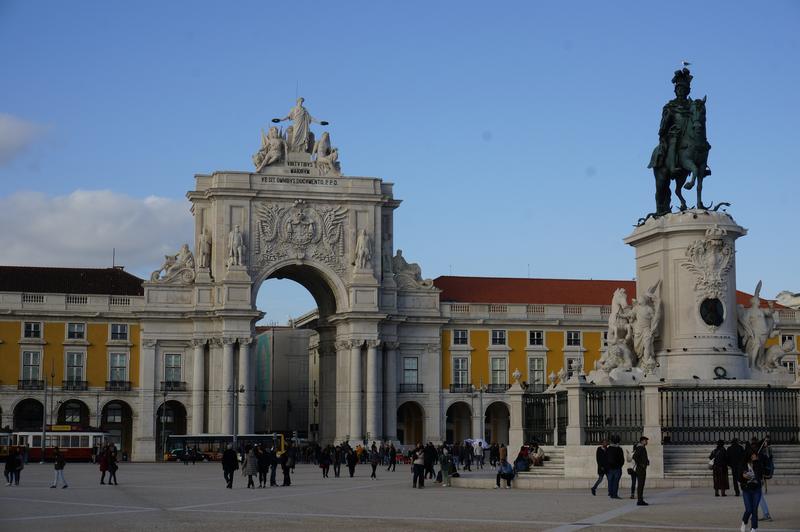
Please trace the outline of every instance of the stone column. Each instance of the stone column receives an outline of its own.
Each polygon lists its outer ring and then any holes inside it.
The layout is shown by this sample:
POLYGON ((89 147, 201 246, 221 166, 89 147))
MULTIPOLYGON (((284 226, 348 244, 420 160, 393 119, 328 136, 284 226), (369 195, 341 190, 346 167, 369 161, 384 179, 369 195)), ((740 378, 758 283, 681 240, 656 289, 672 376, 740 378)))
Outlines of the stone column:
POLYGON ((393 441, 397 441, 397 397, 398 390, 397 377, 397 350, 399 346, 399 342, 385 342, 386 350, 386 355, 384 373, 385 377, 384 404, 384 429, 383 433, 386 439, 393 441))
POLYGON ((363 439, 362 392, 362 371, 361 350, 364 340, 352 340, 350 346, 350 384, 349 388, 350 404, 350 441, 359 441, 363 439))
POLYGON ((252 373, 251 369, 252 365, 252 355, 250 347, 252 340, 251 338, 240 338, 238 342, 239 343, 238 374, 238 388, 244 387, 244 391, 237 394, 238 402, 238 424, 237 429, 240 434, 251 434, 253 431, 252 401, 253 393, 252 373))
POLYGON ((366 381, 366 430, 371 440, 377 440, 383 438, 382 423, 382 403, 381 399, 382 393, 382 382, 380 370, 381 360, 378 354, 378 348, 380 345, 380 340, 367 340, 366 381))
POLYGON ((222 402, 223 406, 222 417, 222 434, 232 434, 234 430, 234 411, 232 397, 232 393, 234 385, 234 338, 222 338, 223 350, 222 379, 223 383, 222 390, 222 402))
POLYGON ((155 371, 156 341, 148 339, 141 342, 139 364, 139 407, 137 428, 132 458, 137 461, 155 461, 156 457, 155 432, 155 415, 156 375, 155 371))
POLYGON ((192 341, 194 347, 192 381, 192 423, 191 434, 200 434, 204 432, 205 409, 204 410, 205 388, 205 351, 206 339, 195 339, 192 341))
POLYGON ((508 390, 507 393, 510 408, 509 429, 509 437, 508 448, 515 452, 524 444, 524 391, 517 380, 508 390))
POLYGON ((348 390, 349 391, 350 341, 344 340, 335 341, 335 347, 336 351, 335 358, 336 371, 335 394, 335 440, 339 442, 345 441, 349 439, 350 424, 349 423, 349 408, 350 402, 348 390))
POLYGON ((642 382, 643 433, 648 439, 647 451, 650 464, 647 470, 648 477, 655 478, 664 478, 664 461, 661 428, 661 405, 659 387, 663 384, 653 375, 649 375, 642 382))

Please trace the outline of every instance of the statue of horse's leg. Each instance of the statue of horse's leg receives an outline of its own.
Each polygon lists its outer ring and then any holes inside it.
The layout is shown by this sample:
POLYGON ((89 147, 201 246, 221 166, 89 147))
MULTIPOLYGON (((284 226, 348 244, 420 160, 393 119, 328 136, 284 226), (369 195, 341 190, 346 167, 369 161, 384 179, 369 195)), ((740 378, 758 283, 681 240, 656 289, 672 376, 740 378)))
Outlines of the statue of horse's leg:
POLYGON ((697 191, 697 209, 707 209, 707 207, 703 204, 702 199, 702 188, 704 177, 701 173, 698 180, 697 191))
POLYGON ((685 200, 682 194, 682 189, 687 178, 688 174, 684 173, 676 175, 675 179, 676 183, 675 188, 675 192, 681 203, 680 207, 680 211, 684 211, 688 208, 685 200))
POLYGON ((670 201, 671 197, 670 186, 670 177, 666 168, 662 167, 653 168, 655 180, 655 186, 656 214, 661 215, 669 213, 671 210, 670 201))

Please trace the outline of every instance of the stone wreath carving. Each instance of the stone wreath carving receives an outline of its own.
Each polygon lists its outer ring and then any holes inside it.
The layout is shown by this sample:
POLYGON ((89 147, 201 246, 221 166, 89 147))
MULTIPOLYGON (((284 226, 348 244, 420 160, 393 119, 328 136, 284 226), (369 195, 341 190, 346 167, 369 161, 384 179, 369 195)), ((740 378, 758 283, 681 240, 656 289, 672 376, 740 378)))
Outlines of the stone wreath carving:
POLYGON ((705 239, 696 241, 688 247, 685 253, 688 260, 683 263, 684 267, 696 276, 695 290, 699 299, 710 298, 716 298, 725 301, 727 274, 733 264, 733 247, 723 238, 727 235, 727 231, 716 224, 707 230, 705 239))
POLYGON ((261 266, 286 258, 301 259, 315 259, 329 266, 340 274, 344 272, 344 222, 347 217, 347 209, 342 207, 320 207, 308 205, 304 200, 296 200, 292 206, 265 203, 257 207, 255 253, 258 262, 261 266))

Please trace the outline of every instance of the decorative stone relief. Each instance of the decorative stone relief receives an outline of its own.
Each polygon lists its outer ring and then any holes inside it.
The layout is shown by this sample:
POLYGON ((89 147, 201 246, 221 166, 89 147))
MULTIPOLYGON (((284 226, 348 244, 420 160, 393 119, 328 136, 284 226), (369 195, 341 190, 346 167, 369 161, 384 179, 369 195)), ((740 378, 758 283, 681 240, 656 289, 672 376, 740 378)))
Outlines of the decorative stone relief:
POLYGON ((312 153, 312 157, 321 176, 332 175, 341 176, 340 164, 338 162, 338 149, 335 147, 331 147, 329 132, 323 132, 321 137, 314 145, 312 153))
POLYGON ((299 260, 312 258, 327 265, 340 274, 344 273, 344 250, 343 225, 347 215, 347 209, 342 207, 321 207, 310 206, 303 200, 296 200, 292 207, 265 203, 256 208, 258 217, 256 224, 258 236, 255 242, 255 254, 257 263, 262 266, 289 257, 299 260))
POLYGON ((380 346, 382 342, 380 341, 382 340, 374 339, 369 339, 371 340, 366 340, 366 347, 369 348, 376 348, 380 346))
POLYGON ((398 249, 392 260, 393 271, 399 288, 433 288, 433 281, 430 279, 423 279, 420 266, 416 263, 408 263, 404 258, 402 254, 402 250, 398 249))
POLYGON ((661 281, 659 280, 646 292, 634 301, 631 318, 631 322, 633 330, 633 348, 639 362, 639 366, 647 373, 655 369, 656 365, 654 346, 654 340, 658 335, 658 330, 661 320, 661 304, 660 291, 661 281))
POLYGON ((727 274, 733 264, 733 246, 723 238, 728 234, 726 230, 716 224, 706 231, 705 239, 696 241, 687 248, 686 253, 687 261, 682 265, 696 276, 695 290, 698 295, 698 299, 719 299, 724 301, 726 296, 727 274))
POLYGON ((180 284, 187 284, 193 282, 195 278, 195 262, 193 254, 189 248, 188 244, 183 244, 178 252, 174 255, 165 255, 165 260, 160 269, 155 271, 151 275, 150 280, 154 282, 180 284))
POLYGON ((773 371, 788 372, 789 369, 781 365, 783 357, 794 352, 795 345, 793 341, 788 339, 781 345, 771 345, 766 351, 764 357, 764 368, 768 371, 773 371))
POLYGON ((512 377, 514 380, 514 384, 518 385, 522 385, 521 384, 520 380, 522 375, 519 369, 515 368, 514 372, 512 373, 512 377))
POLYGON ((207 339, 203 338, 196 338, 191 341, 193 347, 200 347, 205 346, 208 341, 207 339))
POLYGON ((277 127, 274 126, 269 128, 269 132, 265 135, 263 129, 261 133, 261 146, 259 150, 253 157, 253 162, 256 168, 256 172, 262 172, 267 166, 280 161, 285 161, 287 157, 288 147, 286 142, 279 132, 277 127))
POLYGON ((246 247, 243 234, 242 235, 240 226, 238 224, 229 232, 228 239, 228 256, 227 263, 228 267, 235 266, 244 266, 246 262, 246 247))
POLYGON ((562 384, 566 382, 567 378, 567 373, 566 369, 562 367, 559 371, 557 375, 559 383, 562 384))
POLYGON ((372 266, 372 240, 371 238, 365 229, 361 229, 358 233, 352 265, 358 270, 369 270, 372 266))
POLYGON ((599 362, 599 369, 607 374, 617 368, 628 370, 638 365, 647 373, 654 371, 657 366, 654 349, 654 340, 657 335, 661 320, 660 279, 637 300, 633 300, 633 306, 627 304, 627 292, 622 288, 616 290, 613 295, 608 322, 607 346, 599 362))
POLYGON ((157 344, 157 340, 149 339, 146 339, 142 340, 142 346, 150 349, 155 348, 157 344))
POLYGON ((760 307, 760 291, 763 283, 759 281, 756 287, 754 294, 751 298, 750 305, 746 307, 742 305, 737 305, 738 329, 739 335, 742 339, 743 348, 747 354, 750 367, 765 370, 771 369, 771 364, 767 359, 765 351, 765 345, 768 339, 777 336, 780 332, 775 328, 774 309, 774 303, 769 301, 767 309, 760 307))
POLYGON ((385 340, 384 345, 387 350, 397 350, 401 344, 397 341, 386 341, 385 340))

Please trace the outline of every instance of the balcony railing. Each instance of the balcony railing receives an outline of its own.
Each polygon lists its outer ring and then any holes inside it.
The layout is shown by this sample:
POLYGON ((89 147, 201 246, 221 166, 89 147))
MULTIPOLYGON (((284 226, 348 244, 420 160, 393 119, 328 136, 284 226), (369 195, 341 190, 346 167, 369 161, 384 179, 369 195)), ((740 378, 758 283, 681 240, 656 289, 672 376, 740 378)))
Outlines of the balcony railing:
POLYGON ((399 393, 423 393, 423 383, 401 383, 399 386, 399 393))
POLYGON ((131 381, 125 381, 115 380, 113 381, 106 381, 105 387, 106 391, 131 391, 131 381))
POLYGON ((44 390, 44 380, 28 379, 24 379, 22 380, 18 380, 18 389, 23 390, 44 390))
POLYGON ((450 384, 450 393, 470 393, 472 390, 472 384, 450 384))
POLYGON ((488 384, 486 388, 486 393, 505 393, 510 386, 507 384, 488 384))
POLYGON ((186 382, 178 381, 161 381, 161 392, 179 392, 186 391, 186 382))
POLYGON ((67 391, 84 391, 88 389, 87 381, 71 380, 62 381, 62 390, 67 391))

